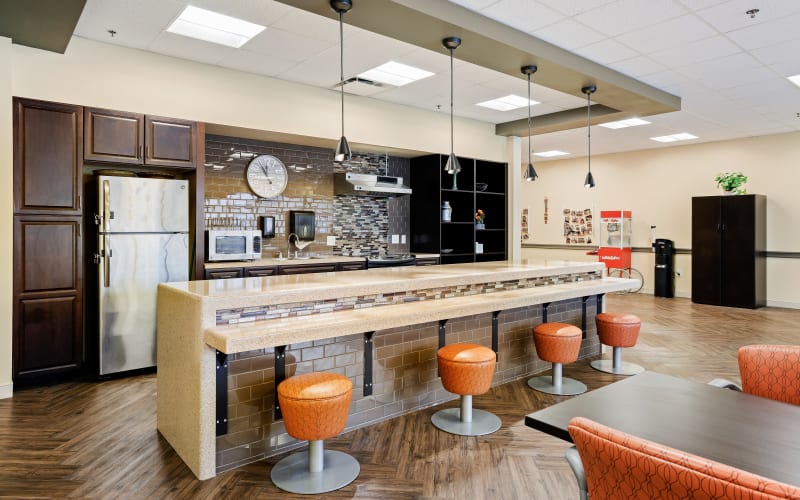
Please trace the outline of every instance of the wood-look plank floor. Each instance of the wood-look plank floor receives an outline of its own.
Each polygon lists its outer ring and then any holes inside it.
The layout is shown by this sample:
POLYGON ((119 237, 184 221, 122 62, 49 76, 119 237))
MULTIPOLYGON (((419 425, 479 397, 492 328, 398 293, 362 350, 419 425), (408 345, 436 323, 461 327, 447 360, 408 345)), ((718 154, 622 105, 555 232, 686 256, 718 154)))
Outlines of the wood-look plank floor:
MULTIPOLYGON (((12 398, 0 400, 0 498, 170 498, 183 499, 308 498, 282 493, 269 482, 269 470, 282 456, 236 469, 206 481, 198 481, 156 430, 156 375, 146 375, 96 383, 77 382, 17 391, 12 398)), ((428 409, 348 433, 326 442, 326 447, 351 453, 361 463, 361 474, 355 482, 325 498, 427 499, 528 498, 554 500, 579 498, 574 478, 562 455, 569 444, 524 426, 524 415, 564 399, 533 392, 522 379, 493 389, 489 393, 475 398, 475 407, 492 411, 502 418, 503 428, 490 436, 463 438, 437 431, 430 423, 430 415, 439 408, 428 409)), ((738 346, 755 343, 800 344, 800 311, 771 308, 747 310, 696 305, 685 299, 666 299, 643 295, 610 295, 607 310, 633 312, 644 320, 637 347, 625 350, 624 359, 641 364, 648 369, 705 382, 717 376, 739 381, 736 354, 738 346)), ((612 382, 617 378, 590 369, 588 359, 564 367, 564 375, 585 381, 591 390, 612 382)), ((444 406, 457 406, 457 400, 444 406)))

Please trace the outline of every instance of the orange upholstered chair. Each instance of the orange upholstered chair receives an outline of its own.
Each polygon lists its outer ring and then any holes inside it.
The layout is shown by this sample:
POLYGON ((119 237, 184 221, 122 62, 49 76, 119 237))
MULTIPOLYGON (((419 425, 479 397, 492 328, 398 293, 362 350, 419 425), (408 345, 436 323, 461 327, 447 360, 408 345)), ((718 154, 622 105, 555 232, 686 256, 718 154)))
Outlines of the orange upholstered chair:
POLYGON ((497 416, 489 412, 472 408, 472 396, 486 393, 490 388, 496 365, 496 354, 492 349, 478 344, 458 343, 444 346, 437 351, 437 360, 439 371, 444 389, 461 396, 461 407, 444 409, 435 413, 431 419, 434 426, 449 433, 469 436, 489 434, 499 429, 502 423, 497 416))
POLYGON ((582 339, 582 330, 574 325, 554 322, 540 324, 533 328, 533 338, 537 354, 540 359, 552 363, 552 376, 539 376, 530 378, 527 383, 533 389, 550 394, 563 395, 574 395, 586 392, 587 386, 580 381, 562 376, 563 363, 570 363, 578 360, 582 339))
POLYGON ((576 417, 570 421, 568 429, 580 456, 585 474, 585 481, 591 500, 611 500, 626 499, 647 500, 695 498, 711 499, 761 500, 800 499, 800 488, 775 481, 688 453, 642 439, 605 426, 581 417, 576 417))
POLYGON ((271 479, 276 486, 286 491, 303 494, 317 494, 335 490, 347 485, 357 477, 361 468, 354 458, 343 452, 324 450, 323 440, 338 435, 345 428, 352 396, 352 382, 343 375, 326 372, 314 372, 291 377, 278 384, 278 399, 287 433, 296 439, 309 441, 309 451, 289 455, 274 465, 271 472, 271 479))
POLYGON ((738 360, 743 392, 783 402, 800 405, 800 346, 780 345, 751 345, 741 347, 738 352, 738 360))
POLYGON ((639 365, 622 361, 622 348, 635 346, 641 326, 641 319, 633 314, 623 313, 598 313, 595 319, 599 339, 601 343, 612 347, 613 353, 613 360, 595 360, 590 363, 593 369, 617 375, 633 375, 643 372, 644 368, 639 365))

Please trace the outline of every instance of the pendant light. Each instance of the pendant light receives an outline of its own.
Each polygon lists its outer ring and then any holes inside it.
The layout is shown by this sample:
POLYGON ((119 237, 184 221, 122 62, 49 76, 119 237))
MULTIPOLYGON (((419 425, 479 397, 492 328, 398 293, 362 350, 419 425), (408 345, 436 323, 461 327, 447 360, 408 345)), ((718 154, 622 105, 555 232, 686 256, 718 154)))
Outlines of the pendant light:
POLYGON ((341 126, 342 134, 337 144, 334 156, 334 162, 339 164, 349 161, 352 157, 351 151, 347 140, 344 134, 344 84, 343 61, 343 15, 352 8, 352 0, 330 0, 330 5, 333 10, 339 14, 340 42, 340 84, 341 106, 341 126))
POLYGON ((596 86, 592 85, 587 85, 580 90, 587 95, 587 126, 588 148, 588 171, 584 183, 584 188, 591 189, 595 187, 595 182, 591 170, 591 104, 590 97, 592 93, 596 91, 596 86))
POLYGON ((461 43, 461 39, 457 37, 443 38, 442 43, 445 48, 449 50, 450 56, 450 121, 451 143, 451 151, 445 166, 445 171, 450 174, 454 175, 453 190, 457 189, 456 182, 456 174, 462 170, 458 160, 454 153, 453 96, 453 53, 455 49, 459 47, 461 43))
POLYGON ((534 168, 531 158, 532 148, 532 129, 531 104, 531 75, 535 73, 539 68, 535 65, 529 65, 521 67, 521 72, 527 76, 528 86, 527 85, 528 111, 528 135, 529 139, 528 156, 528 164, 525 170, 523 177, 526 181, 531 182, 537 179, 538 175, 534 168))

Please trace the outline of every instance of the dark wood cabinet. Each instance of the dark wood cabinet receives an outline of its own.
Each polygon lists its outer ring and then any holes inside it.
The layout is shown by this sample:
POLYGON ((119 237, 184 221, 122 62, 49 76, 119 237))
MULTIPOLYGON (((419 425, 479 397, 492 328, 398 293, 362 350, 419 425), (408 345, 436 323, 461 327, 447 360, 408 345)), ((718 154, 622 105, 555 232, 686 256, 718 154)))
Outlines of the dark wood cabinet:
POLYGON ((82 183, 81 178, 83 155, 81 137, 83 118, 81 106, 14 98, 13 102, 14 108, 13 120, 14 126, 14 214, 55 214, 71 216, 81 214, 82 183))
POLYGON ((439 263, 439 258, 432 257, 430 258, 417 258, 416 261, 416 265, 419 266, 423 266, 438 265, 439 263))
POLYGON ((16 216, 14 223, 14 269, 13 370, 15 382, 22 383, 57 373, 80 370, 83 365, 83 282, 81 217, 37 216, 16 216))
POLYGON ((362 270, 367 269, 366 261, 360 261, 358 262, 341 262, 337 264, 337 271, 345 271, 362 270))
POLYGON ((697 303, 749 308, 766 306, 766 198, 762 195, 736 195, 696 197, 692 198, 692 301, 697 303))
POLYGON ((506 260, 507 256, 507 164, 459 157, 462 170, 455 178, 443 169, 448 156, 436 154, 411 159, 411 253, 439 253, 441 264, 482 261, 506 260), (450 221, 442 220, 442 205, 446 200, 452 210, 450 221), (485 213, 484 229, 476 225, 476 212, 480 209, 485 213))
POLYGON ((235 278, 239 278, 244 277, 244 273, 243 268, 226 268, 222 269, 205 269, 205 279, 208 280, 218 279, 235 278))
POLYGON ((245 277, 256 277, 271 276, 276 275, 278 271, 278 267, 244 267, 244 273, 245 277))
POLYGON ((195 144, 197 139, 196 124, 191 121, 153 116, 127 112, 94 108, 84 108, 84 158, 88 161, 169 167, 192 168, 196 167, 196 157, 195 144))
POLYGON ((337 263, 329 263, 327 264, 312 264, 290 265, 279 266, 279 274, 283 275, 304 274, 309 273, 332 272, 337 271, 337 263))

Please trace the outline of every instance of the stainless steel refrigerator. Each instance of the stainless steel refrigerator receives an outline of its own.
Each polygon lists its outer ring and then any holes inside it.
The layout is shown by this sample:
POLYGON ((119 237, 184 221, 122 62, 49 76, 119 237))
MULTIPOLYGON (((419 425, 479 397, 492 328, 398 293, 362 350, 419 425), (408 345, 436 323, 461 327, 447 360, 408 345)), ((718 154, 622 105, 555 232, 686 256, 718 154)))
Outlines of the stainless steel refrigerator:
POLYGON ((189 258, 188 239, 189 218, 188 197, 188 181, 179 180, 109 176, 97 176, 99 208, 95 217, 99 230, 98 250, 94 260, 99 266, 99 375, 156 366, 156 303, 158 282, 188 281, 189 258))

